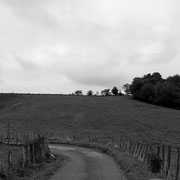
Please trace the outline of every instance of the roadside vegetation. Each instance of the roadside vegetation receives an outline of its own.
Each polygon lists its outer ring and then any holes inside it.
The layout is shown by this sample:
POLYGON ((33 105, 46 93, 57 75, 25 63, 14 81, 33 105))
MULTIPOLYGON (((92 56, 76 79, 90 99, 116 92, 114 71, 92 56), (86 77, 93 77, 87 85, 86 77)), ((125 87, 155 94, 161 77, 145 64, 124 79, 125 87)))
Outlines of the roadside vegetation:
POLYGON ((61 167, 66 159, 66 157, 62 155, 52 155, 48 147, 48 144, 44 142, 44 137, 43 137, 38 136, 35 140, 31 140, 27 141, 27 139, 23 142, 18 142, 18 144, 17 145, 13 138, 9 143, 8 139, 3 139, 3 140, 0 144, 0 179, 5 180, 15 180, 22 179, 26 180, 31 179, 40 179, 45 180, 49 178, 49 176, 53 174, 57 169, 61 167))

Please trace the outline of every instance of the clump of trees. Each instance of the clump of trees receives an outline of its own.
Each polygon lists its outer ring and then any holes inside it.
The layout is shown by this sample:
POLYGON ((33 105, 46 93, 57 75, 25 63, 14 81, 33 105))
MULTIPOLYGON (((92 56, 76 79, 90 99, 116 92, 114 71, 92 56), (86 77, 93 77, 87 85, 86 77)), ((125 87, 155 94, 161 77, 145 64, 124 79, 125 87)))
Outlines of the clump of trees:
POLYGON ((148 73, 150 74, 145 75, 142 77, 136 77, 134 78, 132 83, 129 87, 130 92, 133 96, 136 99, 155 104, 169 107, 176 108, 180 109, 180 75, 169 76, 167 79, 163 79, 160 73, 156 72, 155 72, 152 74, 148 73))
POLYGON ((123 95, 119 89, 115 86, 110 90, 111 89, 105 89, 101 91, 101 95, 106 96, 110 96, 114 95, 115 96, 119 96, 123 95))
POLYGON ((126 95, 130 95, 131 94, 130 89, 130 84, 127 83, 122 86, 124 87, 122 87, 126 95))
POLYGON ((109 96, 110 94, 110 89, 105 89, 101 91, 101 95, 105 96, 109 96))
POLYGON ((87 93, 88 96, 92 96, 93 95, 93 91, 91 90, 90 89, 87 93))
POLYGON ((77 90, 77 92, 76 90, 74 94, 78 96, 84 95, 82 94, 82 90, 77 90))
POLYGON ((113 95, 117 96, 119 93, 119 89, 118 91, 117 87, 114 86, 111 91, 113 95))

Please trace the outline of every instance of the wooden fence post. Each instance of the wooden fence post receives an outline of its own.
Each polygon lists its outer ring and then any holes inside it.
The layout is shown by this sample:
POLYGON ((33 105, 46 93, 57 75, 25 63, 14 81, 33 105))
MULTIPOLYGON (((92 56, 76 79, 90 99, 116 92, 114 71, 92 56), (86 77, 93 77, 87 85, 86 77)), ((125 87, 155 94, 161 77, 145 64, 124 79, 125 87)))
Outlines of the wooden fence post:
POLYGON ((137 144, 133 143, 131 155, 132 154, 133 157, 136 149, 136 145, 137 144))
POLYGON ((171 161, 171 145, 168 145, 168 149, 167 158, 167 171, 171 170, 170 169, 171 161))
POLYGON ((129 147, 128 152, 131 153, 132 145, 130 138, 129 140, 129 147))
POLYGON ((137 143, 136 146, 135 153, 134 151, 134 156, 137 156, 137 154, 139 147, 139 143, 137 143))
POLYGON ((18 146, 19 142, 19 138, 18 140, 19 136, 18 138, 18 132, 16 132, 16 143, 18 146))
POLYGON ((31 163, 34 163, 35 161, 35 154, 34 147, 34 143, 31 143, 30 146, 30 159, 31 163))
POLYGON ((126 151, 129 152, 130 143, 129 139, 126 139, 126 151))
POLYGON ((42 156, 42 145, 40 143, 39 150, 40 153, 39 154, 39 160, 41 160, 42 156))
POLYGON ((10 125, 8 121, 8 128, 7 133, 8 145, 10 142, 10 137, 11 139, 10 134, 10 125))
POLYGON ((160 146, 157 146, 157 157, 159 160, 160 156, 160 146))
POLYGON ((120 148, 122 152, 123 150, 123 140, 121 136, 120 143, 120 148))
POLYGON ((140 156, 143 146, 140 142, 139 147, 139 148, 137 152, 137 158, 140 159, 140 156))
POLYGON ((48 133, 46 133, 45 139, 46 145, 48 142, 48 133))
POLYGON ((10 135, 12 141, 14 139, 14 135, 13 130, 10 135))
POLYGON ((34 164, 35 161, 35 146, 33 142, 32 147, 33 157, 32 160, 34 164))
POLYGON ((91 141, 89 133, 88 132, 88 137, 89 143, 91 141))
POLYGON ((127 151, 128 148, 127 139, 125 139, 124 144, 124 151, 127 151))
POLYGON ((8 171, 9 175, 8 173, 9 179, 12 175, 12 171, 13 173, 12 168, 13 168, 12 161, 12 155, 10 150, 9 149, 8 156, 8 171))
POLYGON ((9 149, 8 156, 8 168, 10 169, 12 166, 12 155, 10 150, 9 149))
POLYGON ((121 137, 119 137, 118 140, 118 147, 120 148, 118 148, 121 152, 121 137))
POLYGON ((3 135, 1 135, 1 144, 3 144, 3 135))
POLYGON ((144 161, 142 159, 144 151, 144 144, 141 144, 141 150, 140 150, 138 159, 141 161, 144 161))
POLYGON ((26 159, 25 146, 23 144, 22 149, 22 166, 24 167, 26 163, 26 159))
POLYGON ((27 162, 30 163, 31 162, 31 158, 30 155, 31 157, 30 150, 30 145, 28 143, 27 148, 27 162))
POLYGON ((124 140, 124 144, 123 151, 125 152, 127 149, 127 142, 125 138, 124 140))
POLYGON ((95 133, 95 141, 97 144, 97 137, 95 133))
POLYGON ((162 169, 161 167, 162 171, 164 171, 165 165, 165 145, 163 145, 162 148, 162 169))
POLYGON ((180 161, 179 163, 180 157, 180 148, 178 146, 177 151, 177 163, 176 167, 175 180, 178 180, 179 170, 179 165, 180 161))
POLYGON ((49 153, 49 148, 48 143, 49 145, 48 136, 46 132, 45 143, 45 153, 49 153))
POLYGON ((149 144, 144 145, 146 146, 145 149, 143 162, 146 163, 147 163, 147 159, 149 148, 149 144))

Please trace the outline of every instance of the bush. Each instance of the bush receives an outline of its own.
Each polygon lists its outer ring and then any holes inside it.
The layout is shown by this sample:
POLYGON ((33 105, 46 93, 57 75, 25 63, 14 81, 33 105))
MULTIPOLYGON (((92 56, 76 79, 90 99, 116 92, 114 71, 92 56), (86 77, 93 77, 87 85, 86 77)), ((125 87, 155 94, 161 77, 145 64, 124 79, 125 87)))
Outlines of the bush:
POLYGON ((148 169, 150 169, 152 173, 159 173, 161 168, 161 163, 162 161, 153 150, 151 150, 148 155, 147 157, 148 169))

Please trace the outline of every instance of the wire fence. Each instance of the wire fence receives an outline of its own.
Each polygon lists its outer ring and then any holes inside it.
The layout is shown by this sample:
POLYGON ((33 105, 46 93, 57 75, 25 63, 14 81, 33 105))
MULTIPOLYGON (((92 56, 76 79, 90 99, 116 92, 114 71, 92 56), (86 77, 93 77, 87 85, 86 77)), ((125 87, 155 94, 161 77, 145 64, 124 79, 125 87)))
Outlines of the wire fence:
POLYGON ((180 162, 180 147, 178 146, 167 145, 158 143, 153 143, 139 142, 122 136, 118 138, 112 138, 109 140, 102 140, 104 139, 98 137, 97 135, 92 133, 88 133, 86 138, 81 139, 77 137, 76 137, 72 135, 74 134, 70 133, 63 136, 56 134, 47 135, 47 137, 49 141, 54 143, 58 142, 73 141, 79 141, 84 140, 89 143, 96 143, 114 148, 121 152, 125 152, 128 153, 142 163, 144 163, 148 169, 152 171, 154 173, 160 173, 165 176, 166 176, 168 180, 180 180, 179 170, 180 162))
MULTIPOLYGON (((49 134, 48 133, 42 134, 38 136, 34 133, 30 132, 28 133, 21 131, 11 130, 9 122, 7 128, 7 135, 0 135, 0 143, 9 145, 22 146, 21 151, 22 167, 29 163, 34 163, 44 158, 46 153, 49 152, 48 142, 61 142, 70 141, 78 142, 84 140, 89 143, 97 143, 101 145, 105 145, 116 149, 121 152, 126 152, 139 161, 145 164, 151 171, 155 173, 159 172, 166 176, 168 180, 180 180, 179 170, 180 162, 180 150, 179 146, 175 146, 162 144, 154 143, 139 142, 123 136, 117 138, 113 138, 113 137, 109 140, 105 140, 98 136, 94 133, 87 133, 87 137, 80 138, 76 136, 74 136, 72 131, 68 131, 54 134, 53 133, 49 134)), ((0 153, 0 163, 8 160, 6 159, 12 159, 12 151, 7 154, 9 155, 0 153)), ((10 166, 14 163, 8 161, 8 165, 10 166)))
POLYGON ((42 135, 37 135, 34 133, 26 133, 13 130, 10 129, 10 125, 8 122, 7 133, 6 135, 1 134, 0 139, 0 177, 3 177, 2 176, 6 179, 13 179, 14 175, 16 172, 17 168, 25 168, 31 164, 40 163, 44 161, 49 154, 50 156, 50 150, 48 144, 48 142, 46 136, 42 135))

